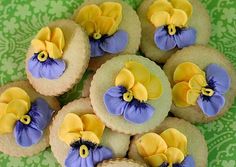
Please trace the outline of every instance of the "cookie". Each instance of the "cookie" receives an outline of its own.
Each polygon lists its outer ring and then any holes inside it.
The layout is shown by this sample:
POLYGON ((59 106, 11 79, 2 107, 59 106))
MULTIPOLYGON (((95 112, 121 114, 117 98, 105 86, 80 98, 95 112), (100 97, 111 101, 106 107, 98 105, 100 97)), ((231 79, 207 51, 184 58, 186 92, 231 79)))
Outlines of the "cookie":
POLYGON ((0 151, 11 156, 20 157, 32 156, 42 151, 49 146, 49 130, 47 126, 50 122, 49 118, 51 117, 53 112, 59 110, 60 106, 56 98, 52 97, 48 97, 38 94, 27 81, 19 81, 10 83, 0 88, 0 97, 1 113, 6 112, 0 116, 1 131, 0 138, 0 151), (40 109, 45 113, 39 118, 39 113, 36 113, 40 109), (28 137, 21 137, 25 134, 32 134, 28 137), (16 112, 9 117, 9 116, 9 112, 16 112), (10 118, 6 123, 3 118, 10 118), (25 122, 22 118, 28 119, 29 122, 25 122), (26 104, 28 108, 24 108, 24 104, 26 104), (13 120, 12 124, 9 124, 12 119, 13 116, 13 120), (31 105, 31 109, 29 111, 29 104, 31 105), (17 111, 15 109, 10 107, 17 107, 17 111), (15 119, 15 115, 16 113, 18 118, 15 119), (44 117, 47 112, 48 116, 44 117), (35 130, 31 130, 33 126, 35 130), (43 133, 39 132, 43 129, 43 133), (25 133, 24 130, 29 130, 25 133), (45 123, 42 118, 46 120, 45 123), (24 113, 20 113, 21 110, 24 113), (35 123, 35 120, 39 122, 35 123), (40 122, 41 126, 38 126, 40 122), (4 108, 7 107, 8 109, 4 108))
POLYGON ((43 28, 39 31, 37 35, 32 41, 27 54, 25 64, 26 62, 26 71, 27 77, 35 89, 40 93, 44 95, 53 96, 57 96, 62 94, 66 92, 74 86, 82 77, 88 65, 90 57, 90 47, 87 35, 78 24, 70 20, 59 20, 49 24, 48 26, 43 28))
POLYGON ((167 62, 164 67, 164 70, 172 86, 173 100, 173 104, 171 108, 171 112, 176 116, 184 119, 189 121, 193 123, 200 122, 207 122, 215 120, 224 114, 233 104, 236 93, 236 89, 234 85, 236 84, 236 76, 235 71, 232 65, 223 54, 212 48, 206 46, 196 45, 184 49, 174 54, 167 62), (198 82, 200 78, 200 83, 196 84, 200 87, 196 88, 194 84, 190 90, 188 84, 193 84, 194 80, 198 82), (197 94, 189 96, 186 95, 187 91, 191 93, 193 89, 197 90, 197 94), (198 73, 205 75, 206 76, 194 76, 198 73), (209 92, 204 92, 205 90, 210 91, 211 94, 206 94, 209 92), (187 78, 181 78, 186 76, 188 74, 187 78), (187 98, 188 96, 188 101, 186 104, 187 98), (181 67, 183 71, 181 73, 181 67), (179 90, 182 93, 178 93, 179 90), (184 102, 181 105, 180 102, 184 102), (184 88, 185 90, 181 89, 184 88))
POLYGON ((167 115, 170 109, 171 101, 171 92, 169 82, 161 68, 153 62, 148 59, 141 56, 133 55, 120 55, 108 61, 98 69, 93 77, 90 90, 90 96, 92 105, 97 116, 110 128, 116 131, 128 134, 134 134, 146 132, 153 129, 161 123, 167 115))
MULTIPOLYGON (((151 133, 152 136, 154 132, 154 136, 162 143, 164 138, 164 143, 160 144, 158 148, 156 149, 160 149, 160 154, 162 153, 161 149, 166 149, 164 145, 165 145, 166 142, 169 148, 170 145, 173 149, 173 147, 178 147, 180 150, 185 152, 185 157, 187 157, 188 157, 188 160, 184 159, 186 160, 181 164, 185 163, 186 166, 193 166, 195 165, 189 165, 194 162, 196 167, 206 167, 207 163, 208 151, 206 142, 203 136, 197 128, 191 124, 184 120, 172 117, 167 117, 161 124, 158 128, 151 133), (187 148, 186 146, 187 143, 187 148)), ((145 162, 143 157, 141 155, 142 152, 138 151, 137 146, 137 145, 140 146, 139 143, 143 143, 144 145, 144 137, 141 136, 147 135, 145 136, 150 135, 150 133, 148 134, 138 135, 136 136, 132 139, 128 155, 128 157, 141 162, 145 162)), ((147 162, 152 162, 147 159, 146 163, 147 162)), ((176 155, 178 155, 178 151, 176 151, 176 155)), ((169 152, 170 154, 170 151, 166 151, 169 152)), ((179 159, 183 159, 183 156, 182 158, 179 159)))
POLYGON ((204 45, 208 43, 211 33, 211 25, 209 16, 207 11, 204 7, 199 0, 176 0, 172 1, 164 0, 144 0, 140 6, 137 12, 139 16, 141 23, 142 28, 141 49, 145 56, 156 62, 161 63, 165 63, 166 61, 172 54, 176 52, 178 48, 182 48, 194 44, 202 44, 204 45))
POLYGON ((85 2, 79 6, 77 10, 74 13, 72 19, 83 27, 89 36, 90 37, 91 51, 91 55, 92 59, 90 61, 89 68, 91 69, 95 67, 98 67, 113 56, 120 54, 133 54, 137 52, 139 48, 141 36, 141 25, 137 14, 135 10, 125 2, 120 0, 85 0, 85 2), (89 17, 86 16, 89 11, 90 14, 89 19, 85 19, 89 17), (95 31, 95 25, 97 26, 95 31))
POLYGON ((146 167, 146 165, 139 162, 137 162, 131 159, 122 158, 120 159, 113 159, 105 161, 97 165, 97 167, 125 167, 123 166, 128 167, 146 167))
MULTIPOLYGON (((109 129, 104 127, 102 122, 100 122, 98 118, 94 115, 92 107, 88 98, 81 98, 70 103, 62 108, 58 113, 54 119, 51 127, 50 128, 50 143, 52 151, 58 162, 63 166, 71 166, 68 161, 70 152, 68 151, 72 148, 79 147, 77 142, 85 140, 86 136, 85 134, 96 134, 91 140, 87 140, 89 141, 93 140, 92 145, 90 141, 84 144, 87 147, 89 143, 91 147, 97 145, 93 143, 100 139, 100 144, 95 148, 99 148, 105 149, 99 151, 100 158, 99 163, 102 158, 106 157, 106 158, 110 157, 112 152, 114 158, 117 157, 124 157, 128 149, 130 141, 130 136, 128 135, 120 134, 109 129), (84 124, 84 129, 80 130, 82 137, 70 141, 74 141, 79 140, 71 144, 71 148, 65 141, 66 134, 70 137, 69 133, 64 133, 62 129, 63 125, 65 128, 65 120, 71 115, 75 117, 79 120, 81 118, 84 124), (103 127, 100 129, 93 133, 91 129, 95 126, 98 127, 103 127), (87 125, 85 119, 87 118, 88 123, 89 117, 93 117, 93 120, 91 124, 87 123, 87 125), (101 129, 105 129, 103 133, 101 129), (105 152, 103 151, 106 150, 105 154, 101 154, 105 152), (99 139, 96 136, 99 136, 99 139)), ((73 123, 73 127, 76 128, 79 126, 80 121, 76 121, 76 123, 73 123)), ((89 159, 83 156, 85 162, 91 163, 89 159)), ((79 130, 78 129, 73 131, 76 134, 79 130)), ((87 139, 90 137, 95 135, 87 135, 87 139)), ((92 154, 91 150, 88 155, 92 154)), ((72 161, 76 161, 79 159, 75 159, 72 161)), ((77 149, 76 153, 79 153, 77 149)), ((71 142, 66 142, 69 143, 71 142)))

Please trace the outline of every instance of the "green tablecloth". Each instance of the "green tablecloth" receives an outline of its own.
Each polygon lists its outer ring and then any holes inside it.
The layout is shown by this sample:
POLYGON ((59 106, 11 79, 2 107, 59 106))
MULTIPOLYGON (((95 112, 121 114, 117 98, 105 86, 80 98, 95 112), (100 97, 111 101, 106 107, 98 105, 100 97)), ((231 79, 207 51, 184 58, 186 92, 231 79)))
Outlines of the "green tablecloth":
MULTIPOLYGON (((64 18, 69 18, 82 1, 83 0, 2 0, 0 2, 0 84, 2 85, 15 80, 25 79, 24 62, 26 52, 32 38, 41 27, 54 20, 64 18)), ((234 105, 226 115, 217 121, 207 124, 198 126, 202 133, 204 134, 208 144, 209 152, 209 167, 236 167, 236 102, 234 105)), ((212 35, 210 45, 225 53, 234 65, 236 68, 236 0, 201 0, 202 2, 208 10, 211 17, 212 25, 212 35)), ((0 166, 13 167, 30 167, 51 166, 49 167, 59 166, 49 149, 39 154, 39 155, 27 158, 14 158, 0 153, 0 166)), ((70 93, 70 97, 66 94, 60 98, 63 103, 65 103, 79 96, 78 91, 79 93, 83 84, 79 83, 70 93)), ((126 1, 136 9, 142 0, 124 0, 126 1)))

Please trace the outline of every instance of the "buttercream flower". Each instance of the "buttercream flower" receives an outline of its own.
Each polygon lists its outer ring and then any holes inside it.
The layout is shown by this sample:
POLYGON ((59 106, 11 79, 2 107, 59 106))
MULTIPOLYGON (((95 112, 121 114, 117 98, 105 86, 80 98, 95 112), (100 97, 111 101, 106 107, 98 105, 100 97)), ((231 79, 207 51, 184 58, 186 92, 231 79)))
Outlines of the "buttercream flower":
POLYGON ((118 74, 115 80, 115 87, 110 88, 104 95, 104 103, 106 107, 108 112, 114 115, 118 116, 123 115, 126 120, 135 123, 140 124, 145 122, 149 120, 152 116, 155 110, 152 106, 147 103, 144 103, 148 100, 156 99, 160 97, 162 93, 162 88, 161 81, 155 75, 151 74, 149 70, 146 67, 139 63, 134 61, 128 61, 118 74))
POLYGON ((198 104, 198 105, 206 116, 215 116, 224 107, 225 101, 224 95, 230 87, 231 80, 226 70, 216 64, 211 64, 206 67, 205 72, 201 70, 198 66, 194 64, 189 62, 185 62, 177 66, 177 67, 174 73, 174 78, 175 84, 172 91, 173 96, 173 100, 176 106, 181 107, 185 107, 198 104))
POLYGON ((167 51, 172 49, 176 47, 181 48, 186 47, 195 43, 196 39, 196 30, 192 28, 187 28, 187 23, 192 14, 192 5, 187 1, 189 0, 171 0, 170 2, 167 0, 155 0, 149 8, 147 14, 147 16, 150 22, 157 28, 154 35, 154 41, 157 47, 161 49, 161 50, 165 50, 167 51))
POLYGON ((136 145, 138 152, 150 166, 157 167, 163 167, 176 166, 180 167, 189 166, 194 167, 195 163, 193 159, 190 155, 187 155, 187 139, 182 133, 177 130, 173 128, 169 128, 163 132, 159 135, 155 133, 148 133, 142 136, 137 140, 136 141, 136 145))
POLYGON ((61 29, 57 27, 51 32, 51 31, 49 27, 45 27, 40 30, 35 38, 31 42, 34 49, 34 54, 30 59, 28 63, 29 70, 34 77, 37 78, 57 79, 58 78, 64 73, 66 66, 65 62, 62 58, 63 50, 65 43, 64 37, 63 33, 61 29))
POLYGON ((70 147, 67 157, 65 161, 65 166, 68 167, 79 166, 94 167, 98 163, 104 160, 112 158, 112 152, 109 148, 99 145, 105 127, 103 123, 93 114, 87 114, 80 116, 73 113, 68 113, 65 117, 58 132, 59 139, 67 143, 70 147))
POLYGON ((40 98, 36 99, 31 105, 30 99, 27 93, 20 88, 14 87, 8 89, 0 95, 0 104, 1 108, 0 115, 0 134, 10 133, 14 131, 14 136, 16 140, 17 144, 23 147, 28 147, 39 142, 43 135, 43 131, 48 125, 51 119, 53 112, 50 108, 46 101, 40 98))
POLYGON ((89 36, 90 37, 91 51, 91 56, 94 57, 101 56, 106 53, 116 54, 124 50, 128 42, 128 35, 125 31, 121 30, 118 30, 119 25, 122 19, 122 7, 119 3, 113 2, 104 2, 103 4, 97 5, 93 4, 84 6, 85 7, 81 8, 79 12, 75 18, 75 21, 83 27, 89 36))

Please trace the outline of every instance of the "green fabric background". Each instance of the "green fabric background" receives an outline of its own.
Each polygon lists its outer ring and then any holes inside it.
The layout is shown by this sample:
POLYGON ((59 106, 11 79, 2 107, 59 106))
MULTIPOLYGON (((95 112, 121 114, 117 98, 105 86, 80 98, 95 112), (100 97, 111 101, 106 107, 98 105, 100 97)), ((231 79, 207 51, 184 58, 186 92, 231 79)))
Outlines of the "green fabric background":
MULTIPOLYGON (((73 12, 83 0, 4 0, 0 0, 0 85, 3 85, 9 82, 26 78, 24 70, 24 61, 26 52, 32 38, 41 27, 54 20, 64 18, 70 18, 73 12)), ((224 117, 214 122, 203 125, 198 125, 198 127, 204 135, 207 141, 209 150, 209 167, 236 167, 236 101, 234 105, 224 117)), ((211 38, 210 45, 222 51, 231 61, 236 68, 236 0, 200 0, 208 10, 211 17, 213 31, 211 38)), ((41 167, 48 166, 52 167, 59 166, 49 148, 47 150, 39 154, 39 155, 27 158, 16 158, 10 157, 4 154, 0 153, 0 166, 13 167, 41 167)), ((74 87, 75 88, 65 95, 60 98, 64 105, 67 102, 79 97, 82 86, 82 82, 74 87)), ((125 0, 136 9, 142 0, 125 0)))

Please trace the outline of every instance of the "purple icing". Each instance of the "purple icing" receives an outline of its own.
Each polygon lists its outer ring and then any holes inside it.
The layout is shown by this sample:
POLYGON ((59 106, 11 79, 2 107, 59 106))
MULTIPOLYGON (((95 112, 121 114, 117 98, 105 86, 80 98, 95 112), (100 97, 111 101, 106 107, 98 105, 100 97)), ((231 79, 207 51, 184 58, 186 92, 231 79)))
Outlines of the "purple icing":
POLYGON ((111 159, 113 155, 112 156, 112 152, 109 148, 101 146, 98 146, 88 141, 84 141, 80 140, 82 141, 78 141, 72 144, 68 154, 65 161, 65 166, 68 167, 95 167, 98 163, 103 161, 104 160, 111 159), (86 145, 89 150, 89 155, 85 158, 80 157, 79 152, 80 146, 82 145, 86 145))
POLYGON ((123 115, 124 118, 128 121, 132 123, 141 124, 149 120, 152 116, 155 110, 152 106, 146 103, 141 102, 133 98, 134 99, 130 102, 127 102, 123 100, 123 94, 128 91, 125 88, 121 86, 116 86, 118 87, 113 87, 108 90, 107 91, 104 95, 104 103, 108 112, 111 114, 118 116, 123 115))
POLYGON ((28 62, 28 65, 30 73, 36 78, 42 78, 51 79, 49 80, 57 79, 64 73, 66 66, 66 64, 64 60, 62 59, 53 59, 48 57, 46 61, 42 62, 39 61, 37 57, 38 55, 38 53, 35 53, 28 62))
POLYGON ((208 86, 208 88, 212 89, 214 92, 213 96, 206 96, 202 94, 199 97, 197 101, 198 104, 200 108, 201 108, 205 115, 210 116, 214 116, 221 111, 221 110, 224 106, 225 102, 224 94, 229 90, 230 86, 231 80, 226 70, 219 66, 215 64, 210 64, 212 65, 207 66, 206 70, 206 74, 208 86))
MULTIPOLYGON (((174 164, 171 166, 176 167, 195 167, 195 162, 193 158, 194 157, 187 155, 189 156, 186 156, 184 160, 179 164, 174 164)), ((168 163, 164 163, 160 166, 163 167, 167 167, 170 165, 168 163)))
POLYGON ((24 124, 20 121, 17 121, 16 125, 14 129, 14 134, 17 144, 23 147, 30 147, 30 146, 39 142, 43 135, 43 130, 47 127, 51 120, 53 112, 52 110, 44 99, 38 98, 32 105, 30 110, 28 114, 30 116, 31 120, 32 121, 28 124, 24 124))
POLYGON ((169 35, 167 26, 163 26, 159 28, 158 28, 155 33, 154 36, 154 41, 157 47, 162 50, 167 51, 175 48, 175 47, 179 48, 183 48, 194 44, 196 40, 196 30, 192 28, 187 28, 179 29, 181 28, 176 28, 177 33, 173 35, 169 35))
POLYGON ((128 36, 127 32, 126 32, 122 30, 118 30, 116 33, 111 36, 104 36, 101 38, 97 40, 92 37, 90 37, 91 53, 91 57, 98 57, 104 55, 105 53, 116 54, 123 51, 126 47, 128 43, 128 36))

